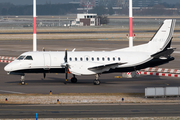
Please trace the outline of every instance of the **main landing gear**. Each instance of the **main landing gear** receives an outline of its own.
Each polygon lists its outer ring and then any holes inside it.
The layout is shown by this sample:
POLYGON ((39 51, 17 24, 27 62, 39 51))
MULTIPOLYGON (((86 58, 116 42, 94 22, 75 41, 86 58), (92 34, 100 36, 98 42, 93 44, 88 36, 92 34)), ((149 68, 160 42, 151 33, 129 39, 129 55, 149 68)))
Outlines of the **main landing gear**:
POLYGON ((93 83, 95 84, 93 85, 100 85, 100 82, 99 78, 100 74, 96 74, 96 78, 93 83))
MULTIPOLYGON (((101 83, 99 79, 100 75, 101 74, 96 74, 96 78, 93 83, 95 84, 93 85, 100 85, 100 83, 101 83)), ((71 79, 71 83, 77 83, 77 79, 74 74, 73 77, 71 79)))
POLYGON ((71 79, 71 83, 77 83, 77 79, 74 74, 73 77, 71 79))

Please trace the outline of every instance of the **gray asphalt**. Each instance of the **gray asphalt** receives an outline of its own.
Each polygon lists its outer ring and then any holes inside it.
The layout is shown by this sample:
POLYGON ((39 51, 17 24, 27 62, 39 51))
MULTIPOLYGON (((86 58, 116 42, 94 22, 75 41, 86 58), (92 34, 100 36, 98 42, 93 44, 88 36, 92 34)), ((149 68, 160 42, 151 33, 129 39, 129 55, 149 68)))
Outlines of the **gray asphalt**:
POLYGON ((13 119, 17 118, 21 119, 26 118, 35 118, 37 112, 39 118, 97 118, 101 117, 102 118, 109 117, 113 118, 114 117, 160 117, 179 116, 180 112, 180 106, 179 104, 171 105, 150 105, 152 104, 146 105, 142 105, 138 104, 133 105, 113 104, 109 105, 59 105, 47 106, 39 105, 41 106, 35 105, 0 105, 0 117, 1 119, 6 118, 13 118, 13 119))

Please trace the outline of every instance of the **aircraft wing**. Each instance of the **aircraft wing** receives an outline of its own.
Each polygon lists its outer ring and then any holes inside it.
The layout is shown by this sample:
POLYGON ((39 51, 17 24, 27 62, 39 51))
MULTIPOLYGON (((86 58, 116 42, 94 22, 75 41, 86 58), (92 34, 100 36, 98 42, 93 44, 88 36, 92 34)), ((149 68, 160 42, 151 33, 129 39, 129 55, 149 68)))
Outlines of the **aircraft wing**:
POLYGON ((105 68, 106 71, 110 69, 115 69, 115 68, 119 66, 117 65, 122 65, 127 63, 113 63, 111 64, 106 64, 98 66, 96 66, 88 68, 88 70, 94 71, 97 70, 104 70, 105 68))

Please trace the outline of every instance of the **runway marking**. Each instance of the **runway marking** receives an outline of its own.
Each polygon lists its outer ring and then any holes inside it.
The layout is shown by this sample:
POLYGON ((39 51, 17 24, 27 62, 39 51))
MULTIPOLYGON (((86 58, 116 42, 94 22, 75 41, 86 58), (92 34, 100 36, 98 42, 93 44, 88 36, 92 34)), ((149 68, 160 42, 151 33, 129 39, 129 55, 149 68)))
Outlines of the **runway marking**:
POLYGON ((174 51, 174 53, 180 53, 180 51, 174 51))
POLYGON ((114 76, 114 78, 122 78, 122 76, 114 76))
POLYGON ((168 86, 170 84, 166 83, 164 83, 168 86))
POLYGON ((0 92, 11 93, 20 94, 24 94, 26 93, 16 92, 12 91, 0 90, 0 92))

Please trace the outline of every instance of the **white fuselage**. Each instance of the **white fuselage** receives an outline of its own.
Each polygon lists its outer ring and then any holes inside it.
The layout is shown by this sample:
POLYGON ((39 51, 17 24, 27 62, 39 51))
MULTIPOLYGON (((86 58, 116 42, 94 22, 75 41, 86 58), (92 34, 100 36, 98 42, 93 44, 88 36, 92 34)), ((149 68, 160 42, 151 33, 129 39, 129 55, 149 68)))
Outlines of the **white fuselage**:
MULTIPOLYGON (((120 68, 137 66, 138 65, 146 62, 151 59, 149 54, 145 52, 139 52, 138 54, 134 52, 104 52, 92 52, 94 51, 90 52, 82 51, 84 52, 68 52, 68 62, 70 65, 69 70, 72 74, 79 75, 90 75, 105 72, 103 71, 107 71, 112 68, 111 67, 107 68, 104 68, 108 70, 101 69, 92 71, 87 69, 95 66, 99 66, 107 64, 120 63, 125 63, 127 64, 120 65, 114 68, 120 68)), ((64 58, 65 54, 64 52, 27 52, 20 55, 23 56, 32 56, 33 60, 24 60, 26 59, 18 60, 18 59, 14 61, 5 67, 5 71, 12 72, 21 70, 34 69, 42 69, 47 70, 59 68, 63 68, 62 66, 64 62, 64 58)))

